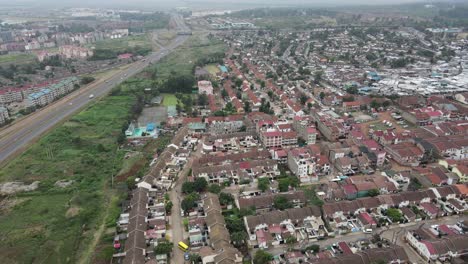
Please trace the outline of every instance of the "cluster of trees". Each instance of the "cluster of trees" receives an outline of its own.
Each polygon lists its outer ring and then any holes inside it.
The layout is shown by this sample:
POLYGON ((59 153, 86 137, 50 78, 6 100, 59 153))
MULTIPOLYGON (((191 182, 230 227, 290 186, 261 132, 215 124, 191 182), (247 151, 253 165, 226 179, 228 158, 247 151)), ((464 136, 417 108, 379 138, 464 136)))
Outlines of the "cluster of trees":
POLYGON ((77 23, 73 23, 70 25, 65 26, 63 25, 59 25, 58 27, 58 31, 61 32, 78 33, 82 33, 93 32, 94 30, 95 29, 91 27, 86 24, 77 23))
POLYGON ((262 97, 261 101, 261 105, 259 109, 259 111, 265 113, 270 114, 274 114, 274 112, 271 108, 270 102, 267 102, 264 97, 263 99, 262 97))
POLYGON ((81 78, 80 82, 83 86, 84 85, 88 84, 94 81, 95 79, 94 77, 90 76, 85 76, 81 78))
POLYGON ((176 93, 177 103, 176 108, 179 113, 182 111, 186 112, 187 114, 191 115, 192 113, 193 100, 190 94, 188 94, 176 93))
POLYGON ((195 66, 203 66, 207 64, 211 64, 214 63, 219 64, 223 64, 223 60, 225 56, 225 53, 223 52, 219 52, 211 54, 208 56, 200 58, 195 62, 195 66))
POLYGON ((208 184, 204 178, 200 177, 193 182, 187 182, 183 183, 182 188, 182 192, 186 195, 184 199, 182 200, 181 205, 182 210, 187 213, 189 211, 198 205, 196 203, 200 198, 200 197, 199 193, 204 192, 207 188, 208 184))
POLYGON ((163 84, 160 88, 160 92, 175 93, 191 93, 194 87, 195 83, 195 79, 193 75, 179 74, 173 73, 175 74, 171 74, 163 84))

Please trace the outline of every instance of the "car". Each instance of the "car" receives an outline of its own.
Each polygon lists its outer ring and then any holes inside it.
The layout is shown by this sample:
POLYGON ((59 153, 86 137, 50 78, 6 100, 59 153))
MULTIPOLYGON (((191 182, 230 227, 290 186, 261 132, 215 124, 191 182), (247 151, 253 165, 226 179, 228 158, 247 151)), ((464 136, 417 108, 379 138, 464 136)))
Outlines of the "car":
POLYGON ((90 94, 89 96, 89 100, 90 99, 94 98, 94 94, 90 94))
POLYGON ((110 81, 106 80, 105 83, 108 83, 110 81))
POLYGON ((185 253, 184 255, 184 259, 187 261, 191 260, 190 259, 190 254, 189 253, 185 253))
POLYGON ((73 105, 72 101, 71 103, 70 101, 69 105, 73 105))

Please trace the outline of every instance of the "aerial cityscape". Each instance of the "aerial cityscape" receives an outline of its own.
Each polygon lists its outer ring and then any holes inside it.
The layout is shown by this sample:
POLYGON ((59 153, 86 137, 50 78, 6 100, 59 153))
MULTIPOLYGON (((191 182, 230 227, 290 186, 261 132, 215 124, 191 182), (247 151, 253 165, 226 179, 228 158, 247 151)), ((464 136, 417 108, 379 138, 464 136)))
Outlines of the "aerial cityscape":
POLYGON ((0 0, 0 263, 195 264, 339 264, 468 263, 468 1, 459 0, 334 0, 170 1, 158 0, 58 1, 0 0))

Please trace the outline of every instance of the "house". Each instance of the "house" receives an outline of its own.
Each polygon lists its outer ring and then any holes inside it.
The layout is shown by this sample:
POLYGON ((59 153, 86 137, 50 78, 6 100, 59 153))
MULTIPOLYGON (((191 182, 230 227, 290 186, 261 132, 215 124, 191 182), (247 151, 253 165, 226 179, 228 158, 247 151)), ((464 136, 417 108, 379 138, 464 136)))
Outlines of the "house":
POLYGON ((409 142, 405 142, 386 146, 385 145, 385 149, 390 156, 398 163, 405 166, 418 166, 420 162, 424 155, 423 151, 415 145, 409 142))
POLYGON ((0 125, 4 124, 5 123, 9 120, 9 116, 8 109, 5 107, 0 106, 0 125))
POLYGON ((423 228, 419 228, 412 231, 408 231, 405 236, 406 240, 410 246, 412 246, 421 257, 428 261, 434 262, 438 260, 443 262, 452 258, 456 258, 462 254, 466 251, 466 246, 468 243, 468 236, 464 235, 453 235, 443 236, 440 238, 433 233, 427 229, 423 228))
POLYGON ((359 214, 358 215, 357 217, 363 227, 363 229, 372 229, 376 227, 377 227, 377 222, 373 219, 371 215, 370 216, 367 212, 363 212, 359 214))
POLYGON ((291 171, 299 178, 302 183, 316 181, 319 179, 316 173, 316 156, 312 154, 308 148, 293 148, 288 153, 288 160, 287 164, 291 171))
POLYGON ((300 207, 304 206, 306 202, 306 198, 304 192, 305 191, 294 191, 296 192, 281 193, 267 194, 259 196, 247 197, 240 197, 236 202, 239 209, 244 209, 255 208, 257 213, 262 213, 270 211, 273 209, 274 202, 275 198, 280 196, 286 198, 290 202, 291 202, 294 207, 300 207))
POLYGON ((206 80, 200 80, 202 81, 198 81, 198 93, 201 94, 212 95, 213 93, 213 87, 211 82, 206 80))
POLYGON ((460 93, 455 95, 455 100, 464 104, 468 104, 468 93, 466 92, 462 93, 460 93))

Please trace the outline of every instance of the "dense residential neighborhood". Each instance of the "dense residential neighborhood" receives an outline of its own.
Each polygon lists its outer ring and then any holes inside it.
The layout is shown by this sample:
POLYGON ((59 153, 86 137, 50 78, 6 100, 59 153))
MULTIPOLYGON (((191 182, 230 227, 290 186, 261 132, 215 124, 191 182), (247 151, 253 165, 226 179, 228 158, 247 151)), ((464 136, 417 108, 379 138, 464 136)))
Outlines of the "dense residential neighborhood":
MULTIPOLYGON (((31 150, 25 152, 0 171, 0 205, 6 213, 27 208, 40 220, 54 210, 60 211, 60 216, 50 216, 54 223, 61 221, 74 227, 86 242, 72 258, 55 257, 51 262, 147 264, 186 263, 221 264, 284 264, 468 263, 468 24, 455 9, 439 3, 399 7, 409 14, 396 11, 293 8, 260 8, 236 10, 202 10, 180 7, 164 12, 90 8, 66 8, 53 11, 69 17, 69 23, 54 22, 15 25, 0 23, 0 56, 36 54, 37 74, 27 80, 8 73, 19 71, 16 66, 0 67, 0 125, 8 125, 0 133, 5 138, 22 125, 22 117, 53 119, 54 107, 77 108, 56 122, 64 122, 53 136, 46 136, 31 150), (48 201, 45 205, 30 205, 44 195, 63 202, 48 201), (418 16, 419 12, 434 13, 437 5, 439 16, 418 16), (101 48, 106 42, 119 43, 116 48, 101 48), (43 156, 43 162, 35 162, 30 155, 43 156)), ((12 256, 19 231, 5 233, 5 246, 12 256)), ((27 227, 32 239, 43 239, 45 226, 42 219, 36 227, 27 227)), ((24 142, 22 133, 2 146, 6 149, 24 142)), ((27 255, 23 259, 48 262, 49 256, 37 258, 27 255)), ((10 218, 23 223, 24 212, 10 218)), ((14 224, 4 224, 0 213, 0 229, 14 224)))

